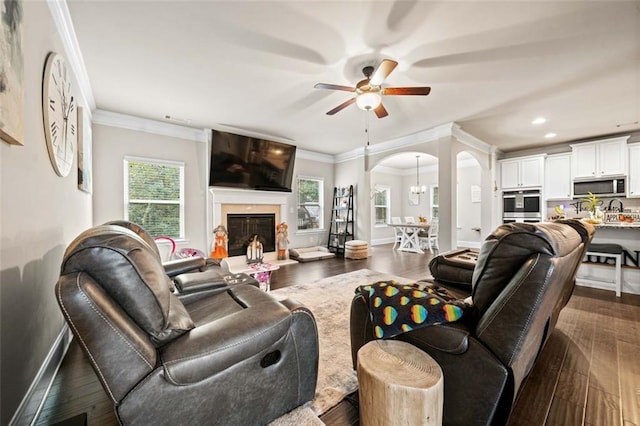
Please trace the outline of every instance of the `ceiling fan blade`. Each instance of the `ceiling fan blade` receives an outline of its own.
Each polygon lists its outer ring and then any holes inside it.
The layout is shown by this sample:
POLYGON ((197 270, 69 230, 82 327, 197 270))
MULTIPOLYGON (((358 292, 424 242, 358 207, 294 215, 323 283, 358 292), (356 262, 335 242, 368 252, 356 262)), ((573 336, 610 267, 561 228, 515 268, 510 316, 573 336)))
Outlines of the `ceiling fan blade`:
POLYGON ((375 113, 378 118, 383 118, 389 115, 386 109, 382 103, 380 103, 374 110, 375 113))
POLYGON ((344 91, 353 92, 356 90, 355 87, 344 86, 340 85, 328 84, 322 83, 318 83, 314 85, 314 88, 316 88, 334 90, 340 90, 344 91))
POLYGON ((431 88, 427 86, 428 87, 390 87, 382 89, 381 92, 384 95, 429 95, 431 88))
POLYGON ((344 102, 326 113, 328 115, 333 115, 352 104, 355 103, 356 99, 355 97, 344 102))
POLYGON ((378 86, 382 84, 382 83, 390 74, 395 68, 399 64, 395 61, 386 59, 381 62, 381 63, 371 77, 370 84, 378 86))

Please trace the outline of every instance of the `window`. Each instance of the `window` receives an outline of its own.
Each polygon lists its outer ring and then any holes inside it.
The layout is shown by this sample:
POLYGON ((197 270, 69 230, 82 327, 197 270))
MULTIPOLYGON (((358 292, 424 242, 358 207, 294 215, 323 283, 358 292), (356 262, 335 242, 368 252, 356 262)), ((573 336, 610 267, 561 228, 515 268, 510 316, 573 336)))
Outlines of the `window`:
POLYGON ((384 186, 376 185, 374 191, 374 201, 375 221, 375 225, 384 225, 389 222, 390 200, 390 187, 384 186))
POLYGON ((323 229, 323 196, 324 192, 323 185, 323 179, 319 178, 305 177, 298 177, 297 182, 297 192, 298 196, 297 215, 298 217, 297 230, 306 230, 323 229))
POLYGON ((438 186, 436 185, 431 185, 430 188, 430 193, 431 215, 431 219, 438 218, 439 216, 439 193, 438 186))
POLYGON ((184 164, 179 162, 133 158, 129 157, 124 159, 124 177, 125 219, 140 225, 148 231, 153 237, 166 236, 175 239, 184 239, 184 164))

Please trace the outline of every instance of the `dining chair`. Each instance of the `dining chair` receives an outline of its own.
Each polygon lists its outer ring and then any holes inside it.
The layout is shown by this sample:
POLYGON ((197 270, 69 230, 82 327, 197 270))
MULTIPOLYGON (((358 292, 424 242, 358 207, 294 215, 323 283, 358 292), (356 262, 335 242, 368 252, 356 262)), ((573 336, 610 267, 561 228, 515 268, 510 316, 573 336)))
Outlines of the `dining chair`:
POLYGON ((416 221, 414 217, 412 216, 405 216, 405 223, 416 223, 416 221))
MULTIPOLYGON (((394 231, 394 244, 392 248, 393 249, 395 249, 401 241, 402 236, 402 232, 400 228, 398 227, 393 227, 394 231)), ((400 217, 391 217, 391 223, 394 224, 401 224, 402 222, 400 217)))
POLYGON ((439 223, 438 218, 433 218, 430 223, 430 226, 427 233, 427 236, 423 237, 420 237, 420 242, 421 248, 428 248, 431 254, 433 253, 433 249, 439 250, 438 241, 438 237, 439 223))

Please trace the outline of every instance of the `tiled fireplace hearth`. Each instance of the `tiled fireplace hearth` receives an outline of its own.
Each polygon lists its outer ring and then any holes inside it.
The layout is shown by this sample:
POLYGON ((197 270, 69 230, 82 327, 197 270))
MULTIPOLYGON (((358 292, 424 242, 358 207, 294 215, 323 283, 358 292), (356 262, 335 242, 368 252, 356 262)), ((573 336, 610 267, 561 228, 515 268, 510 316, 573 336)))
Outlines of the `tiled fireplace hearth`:
MULTIPOLYGON (((287 195, 280 193, 253 191, 245 191, 222 189, 210 189, 212 211, 209 216, 212 220, 208 225, 208 241, 210 245, 213 239, 212 230, 221 223, 229 230, 229 256, 244 255, 241 251, 236 253, 236 244, 231 241, 235 238, 229 225, 229 215, 235 218, 242 216, 246 218, 256 218, 266 215, 272 215, 274 225, 271 242, 275 241, 275 224, 279 223, 286 218, 287 206, 287 195)), ((268 245, 268 238, 260 234, 264 228, 260 227, 260 232, 254 232, 260 235, 263 239, 265 253, 275 250, 275 244, 268 245)), ((245 222, 245 228, 250 225, 245 222)))

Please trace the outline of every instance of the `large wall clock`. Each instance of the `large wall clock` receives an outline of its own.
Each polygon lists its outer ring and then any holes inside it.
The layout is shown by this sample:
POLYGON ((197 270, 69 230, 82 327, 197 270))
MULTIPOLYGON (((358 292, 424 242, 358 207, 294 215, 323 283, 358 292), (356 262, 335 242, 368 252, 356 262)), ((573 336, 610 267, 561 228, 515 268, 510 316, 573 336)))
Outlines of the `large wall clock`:
POLYGON ((47 57, 43 80, 43 116, 45 136, 49 156, 55 171, 58 175, 63 177, 68 175, 72 167, 76 151, 77 137, 77 115, 76 100, 72 93, 72 87, 71 76, 63 56, 52 51, 47 57))

